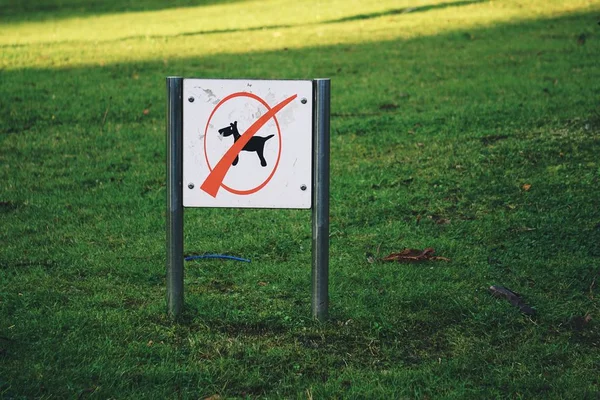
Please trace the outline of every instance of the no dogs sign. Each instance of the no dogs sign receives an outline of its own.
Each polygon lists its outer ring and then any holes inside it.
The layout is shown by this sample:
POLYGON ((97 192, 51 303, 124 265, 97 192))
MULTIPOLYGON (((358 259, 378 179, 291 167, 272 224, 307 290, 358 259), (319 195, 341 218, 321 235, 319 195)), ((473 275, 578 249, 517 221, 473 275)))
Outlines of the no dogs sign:
POLYGON ((184 242, 183 227, 185 207, 222 207, 297 208, 312 209, 312 315, 322 321, 328 314, 329 226, 330 80, 326 78, 306 81, 229 80, 186 79, 174 76, 166 78, 167 93, 166 144, 166 230, 167 308, 170 315, 179 316, 183 310, 184 266, 184 242))
POLYGON ((189 207, 311 208, 313 95, 313 81, 221 80, 183 79, 183 206, 189 207))

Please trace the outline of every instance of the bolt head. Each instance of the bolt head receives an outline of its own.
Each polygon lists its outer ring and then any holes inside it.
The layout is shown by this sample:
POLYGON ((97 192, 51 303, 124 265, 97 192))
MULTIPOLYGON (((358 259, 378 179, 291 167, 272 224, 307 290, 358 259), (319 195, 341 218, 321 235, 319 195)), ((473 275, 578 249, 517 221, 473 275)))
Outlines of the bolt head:
POLYGON ((306 98, 302 98, 301 101, 302 104, 306 104, 307 103, 307 99, 306 98))
POLYGON ((302 184, 300 188, 302 191, 306 191, 307 190, 307 186, 304 184, 303 185, 302 184))
POLYGON ((193 183, 189 183, 188 186, 189 189, 193 189, 194 188, 194 184, 193 183))
POLYGON ((188 100, 190 103, 194 102, 195 98, 194 100, 194 97, 189 97, 188 100))

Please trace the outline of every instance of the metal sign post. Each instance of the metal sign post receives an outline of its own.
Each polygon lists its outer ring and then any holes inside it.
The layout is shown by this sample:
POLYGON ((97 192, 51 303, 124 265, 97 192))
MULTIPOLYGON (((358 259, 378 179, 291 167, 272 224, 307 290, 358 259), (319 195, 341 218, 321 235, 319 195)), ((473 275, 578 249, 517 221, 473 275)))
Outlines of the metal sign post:
POLYGON ((312 316, 320 320, 327 319, 328 310, 329 218, 329 141, 330 119, 330 79, 295 81, 184 79, 180 77, 167 77, 167 299, 168 313, 175 318, 183 311, 183 207, 231 207, 312 209, 312 316))
POLYGON ((313 82, 314 94, 313 131, 313 190, 312 213, 312 256, 313 260, 312 267, 312 317, 322 320, 327 318, 328 310, 329 234, 329 211, 330 143, 330 79, 318 79, 313 82))
POLYGON ((179 77, 168 77, 166 81, 167 85, 167 158, 167 206, 166 210, 167 250, 167 305, 168 313, 174 318, 181 314, 183 306, 183 198, 183 159, 182 155, 183 141, 183 112, 182 108, 183 78, 179 77))

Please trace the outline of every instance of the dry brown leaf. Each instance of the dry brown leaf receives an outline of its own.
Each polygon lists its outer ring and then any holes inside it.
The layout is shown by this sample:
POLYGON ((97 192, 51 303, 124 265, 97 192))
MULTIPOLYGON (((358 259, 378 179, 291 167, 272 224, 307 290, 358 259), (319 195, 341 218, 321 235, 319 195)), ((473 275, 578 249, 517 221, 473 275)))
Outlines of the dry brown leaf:
POLYGON ((435 251, 433 248, 427 248, 423 250, 413 249, 407 249, 397 253, 392 253, 383 259, 383 261, 396 261, 402 263, 412 263, 426 261, 450 261, 450 259, 444 257, 432 256, 435 251))
POLYGON ((268 285, 268 283, 263 281, 262 281, 258 282, 259 287, 260 286, 264 286, 263 287, 268 285))
POLYGON ((523 183, 522 188, 524 191, 529 191, 532 185, 530 184, 524 184, 523 183))
POLYGON ((150 109, 144 109, 143 112, 144 115, 148 115, 150 111, 148 110, 150 109))

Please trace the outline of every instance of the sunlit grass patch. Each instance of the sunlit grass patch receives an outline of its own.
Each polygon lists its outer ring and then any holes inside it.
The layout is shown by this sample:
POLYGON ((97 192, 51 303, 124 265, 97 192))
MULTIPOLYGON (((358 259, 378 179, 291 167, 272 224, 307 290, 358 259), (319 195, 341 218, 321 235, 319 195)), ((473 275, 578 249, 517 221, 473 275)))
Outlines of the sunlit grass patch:
POLYGON ((524 7, 518 2, 495 2, 479 1, 441 2, 433 5, 425 2, 362 2, 351 3, 319 2, 312 4, 282 1, 278 4, 259 2, 248 2, 217 4, 179 9, 77 17, 37 22, 8 22, 0 26, 0 44, 3 48, 2 66, 8 69, 26 67, 61 67, 155 60, 172 60, 221 54, 248 54, 258 51, 268 51, 414 38, 453 32, 459 34, 472 35, 467 31, 497 24, 560 16, 571 12, 592 9, 592 3, 581 1, 578 7, 557 2, 543 7, 524 7))

